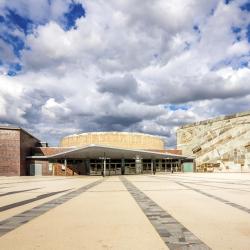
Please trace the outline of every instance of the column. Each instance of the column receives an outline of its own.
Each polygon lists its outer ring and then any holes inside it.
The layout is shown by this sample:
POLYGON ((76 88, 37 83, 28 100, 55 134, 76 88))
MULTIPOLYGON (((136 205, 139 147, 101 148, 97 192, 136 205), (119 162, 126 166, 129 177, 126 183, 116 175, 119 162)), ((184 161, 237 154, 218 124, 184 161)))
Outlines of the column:
MULTIPOLYGON (((160 172, 162 172, 163 171, 162 166, 162 159, 159 159, 158 161, 160 172)), ((164 170, 165 170, 165 169, 164 168, 164 170)))
POLYGON ((106 157, 104 157, 103 162, 103 167, 104 165, 103 171, 103 175, 105 178, 106 174, 106 157))
POLYGON ((142 164, 142 160, 140 156, 138 154, 135 159, 135 168, 136 174, 141 174, 142 170, 141 172, 142 164))
POLYGON ((151 159, 151 172, 152 176, 154 172, 154 161, 155 160, 151 159))
POLYGON ((179 158, 178 163, 178 167, 180 170, 180 172, 183 172, 182 167, 181 160, 179 158))
POLYGON ((124 175, 125 173, 125 159, 121 159, 121 174, 124 175))
POLYGON ((55 176, 55 163, 53 161, 52 166, 53 176, 55 176))
POLYGON ((84 166, 85 170, 84 168, 84 174, 89 174, 89 176, 91 171, 90 170, 90 159, 85 159, 84 162, 84 166))
POLYGON ((167 173, 168 159, 166 159, 165 158, 164 163, 165 168, 164 169, 165 173, 167 173))
POLYGON ((67 174, 67 159, 64 159, 65 173, 65 177, 67 174))

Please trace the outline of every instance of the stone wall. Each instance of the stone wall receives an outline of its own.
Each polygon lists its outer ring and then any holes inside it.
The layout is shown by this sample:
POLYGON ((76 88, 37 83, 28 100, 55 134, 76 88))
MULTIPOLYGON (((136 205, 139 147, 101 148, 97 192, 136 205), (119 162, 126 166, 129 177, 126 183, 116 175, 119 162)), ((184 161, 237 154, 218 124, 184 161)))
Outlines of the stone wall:
POLYGON ((134 149, 149 149, 164 150, 164 143, 163 139, 159 137, 145 134, 136 133, 118 132, 97 132, 95 133, 86 133, 75 135, 71 135, 63 138, 60 143, 61 147, 84 146, 92 144, 123 148, 134 149))
POLYGON ((195 157, 195 162, 198 170, 202 166, 213 166, 218 170, 248 171, 250 168, 246 146, 249 145, 250 139, 250 112, 245 112, 227 116, 221 117, 192 124, 183 126, 177 130, 177 147, 183 151, 183 155, 195 157))

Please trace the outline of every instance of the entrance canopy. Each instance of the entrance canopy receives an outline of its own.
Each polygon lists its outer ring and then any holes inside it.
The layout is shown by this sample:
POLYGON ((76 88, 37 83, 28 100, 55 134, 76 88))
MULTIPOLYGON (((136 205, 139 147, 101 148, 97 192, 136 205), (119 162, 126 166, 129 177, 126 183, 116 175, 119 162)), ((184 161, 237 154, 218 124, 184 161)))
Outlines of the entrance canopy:
POLYGON ((106 146, 96 145, 92 144, 84 147, 77 147, 63 152, 48 156, 33 156, 28 158, 60 159, 64 158, 73 159, 97 159, 102 157, 114 159, 123 159, 121 158, 128 159, 138 158, 145 159, 186 159, 187 157, 180 155, 173 154, 169 153, 162 153, 150 151, 142 150, 127 149, 121 148, 117 148, 106 146))

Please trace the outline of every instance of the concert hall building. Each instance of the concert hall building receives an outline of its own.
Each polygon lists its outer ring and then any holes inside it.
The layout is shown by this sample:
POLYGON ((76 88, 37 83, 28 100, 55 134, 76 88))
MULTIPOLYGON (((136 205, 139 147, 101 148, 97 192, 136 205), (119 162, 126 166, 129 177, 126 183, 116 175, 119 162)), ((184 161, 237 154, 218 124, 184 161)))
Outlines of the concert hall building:
POLYGON ((85 133, 67 136, 62 138, 58 147, 49 147, 47 143, 43 143, 37 138, 22 128, 6 126, 0 126, 0 176, 7 176, 34 175, 58 175, 62 176, 83 175, 111 175, 138 174, 173 171, 183 171, 183 162, 193 161, 181 154, 181 150, 168 150, 164 148, 164 140, 160 137, 147 134, 123 132, 99 132, 85 133))

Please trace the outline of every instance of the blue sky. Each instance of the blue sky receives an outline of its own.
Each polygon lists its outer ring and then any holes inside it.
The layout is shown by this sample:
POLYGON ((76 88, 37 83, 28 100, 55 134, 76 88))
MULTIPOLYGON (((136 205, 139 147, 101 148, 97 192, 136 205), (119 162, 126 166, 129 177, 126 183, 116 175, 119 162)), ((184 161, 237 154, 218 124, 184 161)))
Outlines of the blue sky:
POLYGON ((250 2, 243 0, 168 0, 157 0, 153 1, 133 0, 122 1, 86 0, 3 0, 0 4, 0 123, 20 125, 43 139, 55 145, 62 136, 73 133, 92 131, 135 131, 163 135, 170 144, 174 144, 176 130, 180 125, 220 115, 243 111, 250 109, 250 71, 249 67, 250 51, 250 2))
MULTIPOLYGON (((21 51, 29 48, 25 43, 25 37, 28 35, 33 33, 39 25, 46 25, 51 19, 33 20, 26 16, 21 14, 14 8, 10 8, 6 5, 2 10, 0 17, 0 24, 6 28, 0 35, 0 39, 4 42, 10 45, 16 58, 14 58, 14 62, 7 61, 6 63, 9 68, 8 75, 13 76, 20 72, 22 68, 21 61, 21 51), (23 36, 19 36, 15 34, 13 34, 13 30, 19 30, 23 36), (16 63, 16 59, 19 63, 16 63)), ((68 6, 68 9, 63 13, 61 13, 61 17, 57 21, 60 26, 65 30, 68 30, 76 28, 75 26, 76 20, 80 18, 85 16, 85 11, 83 5, 77 2, 71 1, 68 6)), ((48 5, 52 5, 51 4, 53 0, 48 0, 48 5)), ((5 63, 4 58, 1 58, 1 63, 5 63)))

